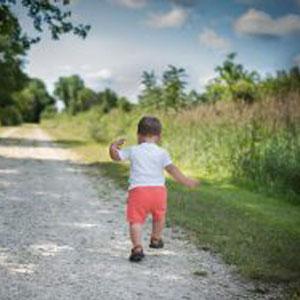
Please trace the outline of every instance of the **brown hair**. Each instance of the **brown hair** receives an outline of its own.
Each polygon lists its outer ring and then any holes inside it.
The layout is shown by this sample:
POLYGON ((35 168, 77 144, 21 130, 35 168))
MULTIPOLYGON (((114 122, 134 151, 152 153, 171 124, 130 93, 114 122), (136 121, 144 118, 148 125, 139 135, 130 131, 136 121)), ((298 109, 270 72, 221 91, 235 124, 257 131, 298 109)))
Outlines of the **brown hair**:
POLYGON ((162 131, 162 125, 159 119, 155 117, 151 116, 145 116, 139 121, 138 126, 138 134, 140 134, 145 136, 149 136, 160 135, 162 131))

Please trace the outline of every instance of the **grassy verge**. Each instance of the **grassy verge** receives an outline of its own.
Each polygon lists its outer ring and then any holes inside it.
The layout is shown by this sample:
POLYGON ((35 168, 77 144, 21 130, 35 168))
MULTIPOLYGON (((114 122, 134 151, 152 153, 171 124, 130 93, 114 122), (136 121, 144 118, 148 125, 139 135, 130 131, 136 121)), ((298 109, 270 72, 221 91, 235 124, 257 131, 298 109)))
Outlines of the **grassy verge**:
MULTIPOLYGON (((237 265, 240 271, 244 276, 265 281, 280 282, 290 282, 299 280, 300 276, 300 207, 296 205, 279 198, 258 194, 225 181, 208 180, 202 179, 202 186, 194 190, 189 190, 168 179, 169 199, 168 225, 178 224, 186 228, 200 245, 214 252, 221 253, 227 263, 237 265)), ((128 171, 128 165, 112 163, 108 157, 107 144, 95 143, 89 136, 82 124, 71 123, 66 120, 51 120, 43 123, 43 127, 56 138, 58 143, 75 151, 88 163, 100 169, 107 176, 112 178, 125 189, 127 185, 128 171)))

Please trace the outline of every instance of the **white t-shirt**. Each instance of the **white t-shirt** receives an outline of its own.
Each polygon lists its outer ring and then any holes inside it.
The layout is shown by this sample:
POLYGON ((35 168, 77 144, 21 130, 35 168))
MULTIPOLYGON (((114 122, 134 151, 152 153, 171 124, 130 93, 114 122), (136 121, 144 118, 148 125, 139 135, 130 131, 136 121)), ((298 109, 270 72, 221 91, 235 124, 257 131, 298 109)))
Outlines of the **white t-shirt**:
POLYGON ((139 186, 164 186, 165 182, 165 177, 163 172, 164 168, 172 163, 169 155, 167 151, 154 143, 143 142, 143 143, 120 150, 118 152, 121 160, 130 160, 130 177, 129 182, 130 184, 129 189, 139 186))

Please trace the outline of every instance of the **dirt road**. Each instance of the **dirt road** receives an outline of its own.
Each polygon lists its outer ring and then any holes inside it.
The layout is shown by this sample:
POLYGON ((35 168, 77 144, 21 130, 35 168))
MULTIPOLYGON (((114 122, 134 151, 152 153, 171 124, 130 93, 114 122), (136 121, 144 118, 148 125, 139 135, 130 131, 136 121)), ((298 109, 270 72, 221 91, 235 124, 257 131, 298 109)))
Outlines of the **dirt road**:
POLYGON ((85 167, 81 165, 75 155, 52 142, 50 137, 38 127, 28 128, 9 128, 2 133, 0 141, 0 300, 58 299, 69 300, 107 299, 120 300, 196 299, 274 299, 271 294, 258 293, 253 283, 243 282, 236 273, 234 268, 226 265, 219 258, 199 249, 187 240, 183 234, 166 229, 165 234, 166 247, 162 250, 147 249, 149 235, 146 228, 144 232, 146 259, 140 264, 133 264, 128 261, 130 246, 124 215, 126 192, 117 187, 111 180, 105 177, 93 178, 85 174, 85 167))

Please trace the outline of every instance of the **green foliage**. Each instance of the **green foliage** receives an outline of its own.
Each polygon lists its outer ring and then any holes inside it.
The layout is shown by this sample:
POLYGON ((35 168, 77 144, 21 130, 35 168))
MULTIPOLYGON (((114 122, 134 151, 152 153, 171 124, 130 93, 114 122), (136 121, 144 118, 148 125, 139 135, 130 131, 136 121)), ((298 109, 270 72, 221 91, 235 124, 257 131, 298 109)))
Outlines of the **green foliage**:
POLYGON ((247 103, 251 103, 255 101, 256 98, 257 100, 257 96, 256 89, 257 91, 256 85, 252 82, 248 80, 244 79, 242 79, 232 86, 232 96, 235 101, 239 101, 241 100, 247 103))
POLYGON ((205 103, 208 102, 208 99, 205 94, 200 94, 196 91, 194 90, 192 90, 188 93, 186 102, 188 106, 194 106, 201 103, 205 103))
POLYGON ((116 92, 108 88, 107 88, 103 91, 98 93, 98 99, 96 103, 100 108, 100 112, 105 114, 109 113, 114 109, 119 108, 123 111, 126 112, 130 112, 133 106, 128 100, 126 97, 119 97, 116 92))
POLYGON ((31 122, 38 123, 40 120, 40 116, 43 110, 49 105, 54 105, 54 100, 48 93, 45 84, 41 80, 37 79, 30 79, 30 80, 24 89, 20 93, 15 93, 14 97, 14 101, 15 105, 19 108, 19 110, 22 115, 24 122, 31 122))
POLYGON ((53 105, 48 105, 43 111, 41 114, 40 118, 43 119, 51 119, 55 117, 57 113, 57 108, 53 105))
POLYGON ((299 100, 290 98, 286 100, 285 106, 281 112, 275 110, 282 110, 282 106, 278 106, 274 111, 274 103, 268 103, 270 111, 277 114, 276 118, 265 115, 267 108, 264 103, 259 105, 259 109, 256 110, 255 115, 247 123, 243 131, 239 135, 239 141, 237 150, 232 157, 232 163, 235 167, 233 173, 235 177, 242 179, 247 179, 262 185, 274 186, 282 190, 288 189, 299 195, 300 193, 300 131, 300 116, 293 112, 289 112, 285 111, 287 107, 295 109, 295 111, 299 110, 297 102, 299 100))
POLYGON ((182 68, 177 68, 174 66, 169 66, 168 70, 164 72, 163 77, 163 91, 162 98, 164 103, 164 107, 168 109, 168 108, 172 108, 177 111, 184 106, 186 98, 184 91, 186 84, 185 78, 187 77, 185 70, 182 68))
POLYGON ((254 82, 259 77, 257 72, 249 72, 245 69, 243 65, 234 63, 234 60, 237 54, 235 53, 230 53, 227 57, 227 58, 223 63, 221 66, 217 66, 215 70, 219 73, 219 78, 226 83, 228 87, 232 87, 235 84, 240 80, 246 80, 250 82, 254 82))
MULTIPOLYGON (((17 114, 22 113, 24 121, 38 122, 40 113, 49 103, 53 103, 52 99, 47 93, 42 83, 38 81, 30 80, 22 70, 24 56, 31 45, 39 41, 39 37, 32 38, 22 31, 18 15, 14 15, 12 11, 13 7, 18 2, 15 0, 0 0, 0 104, 1 116, 0 121, 4 124, 19 124, 21 119, 17 114), (7 111, 9 115, 5 116, 3 111, 7 111)), ((64 11, 59 2, 64 6, 69 4, 69 0, 57 1, 45 1, 23 0, 19 2, 27 12, 28 17, 33 21, 33 25, 36 31, 43 32, 43 25, 48 26, 53 38, 58 39, 62 34, 70 32, 85 38, 91 26, 81 24, 75 25, 70 21, 71 11, 64 11)))
POLYGON ((99 102, 101 105, 101 111, 105 113, 109 113, 113 108, 117 108, 118 104, 118 95, 112 90, 108 88, 103 91, 99 93, 98 92, 99 102))
POLYGON ((300 71, 299 67, 292 67, 289 72, 285 71, 286 70, 278 71, 276 75, 277 76, 273 76, 269 75, 265 80, 260 83, 259 88, 261 94, 268 94, 276 96, 280 98, 284 97, 287 93, 294 92, 300 92, 300 71))
MULTIPOLYGON (((73 115, 80 111, 80 107, 81 103, 78 103, 78 99, 79 92, 85 88, 84 81, 81 79, 79 75, 72 75, 74 76, 66 77, 60 77, 56 83, 55 84, 54 95, 58 97, 61 101, 63 101, 66 108, 73 115)), ((82 102, 82 96, 81 94, 81 98, 79 101, 82 102)))
POLYGON ((129 101, 126 97, 120 97, 118 100, 118 106, 122 111, 126 112, 130 112, 133 108, 134 105, 131 103, 129 101))
POLYGON ((259 75, 256 71, 251 72, 247 71, 242 64, 236 64, 234 61, 237 53, 232 53, 227 56, 227 58, 222 65, 216 67, 215 69, 219 76, 207 86, 206 96, 211 97, 211 101, 214 102, 221 100, 229 100, 238 101, 242 100, 245 102, 250 103, 255 100, 255 93, 256 89, 255 85, 259 80, 259 75))
POLYGON ((257 100, 261 99, 268 95, 270 95, 281 99, 291 92, 300 92, 300 72, 299 67, 292 67, 289 72, 284 70, 277 72, 275 76, 269 76, 262 80, 257 72, 254 71, 250 72, 245 69, 243 65, 234 63, 234 60, 237 54, 233 53, 227 56, 227 58, 222 65, 216 68, 218 75, 215 79, 210 81, 206 86, 204 96, 207 100, 207 102, 228 101, 241 101, 247 103, 252 103, 257 100))
POLYGON ((41 112, 49 105, 54 105, 54 100, 48 93, 46 89, 45 85, 41 80, 37 79, 27 79, 23 84, 23 89, 18 91, 13 92, 13 88, 11 91, 11 95, 7 96, 9 99, 8 101, 6 97, 1 100, 6 99, 6 101, 2 101, 0 105, 0 111, 2 112, 0 116, 0 121, 4 125, 19 125, 22 121, 27 122, 34 122, 39 123, 41 112))
POLYGON ((96 114, 93 114, 93 118, 89 126, 89 131, 90 135, 95 141, 100 142, 108 142, 118 136, 125 136, 125 135, 129 137, 128 132, 130 133, 135 132, 136 123, 134 123, 138 121, 138 112, 134 112, 130 113, 120 109, 114 109, 108 114, 104 114, 98 111, 96 114))
POLYGON ((16 91, 21 90, 25 84, 27 80, 27 76, 23 73, 22 68, 22 57, 25 53, 25 48, 23 47, 22 40, 21 31, 19 27, 17 19, 10 13, 9 9, 5 6, 0 6, 0 78, 0 107, 4 107, 13 104, 12 94, 16 91))
POLYGON ((163 73, 161 85, 154 71, 149 72, 145 71, 142 75, 142 82, 143 88, 139 96, 139 104, 145 109, 156 109, 173 110, 178 111, 182 108, 192 107, 196 104, 205 103, 209 102, 214 103, 221 101, 225 101, 244 102, 250 104, 262 98, 267 94, 282 97, 291 92, 300 92, 300 71, 298 67, 293 67, 289 72, 285 71, 278 71, 275 77, 269 76, 265 79, 261 79, 260 75, 255 71, 247 71, 244 66, 235 62, 236 53, 230 53, 223 63, 215 68, 218 76, 206 84, 204 93, 200 94, 193 90, 186 94, 185 90, 187 82, 185 81, 187 76, 184 69, 171 66, 163 73))
POLYGON ((76 103, 77 107, 77 111, 85 111, 89 109, 94 105, 97 103, 98 99, 97 93, 92 90, 92 89, 85 87, 84 88, 78 91, 76 103))
POLYGON ((85 87, 84 81, 80 77, 79 75, 75 75, 68 77, 60 77, 55 85, 54 95, 60 100, 64 102, 65 107, 66 111, 72 115, 91 109, 94 106, 98 106, 99 112, 108 113, 113 109, 119 107, 123 110, 128 112, 131 110, 132 106, 128 100, 124 97, 119 97, 116 92, 108 88, 103 91, 96 93, 92 89, 85 87))
POLYGON ((144 88, 139 96, 139 102, 142 107, 147 108, 152 108, 159 109, 162 105, 161 100, 162 102, 162 89, 157 83, 157 78, 154 72, 155 71, 150 72, 144 71, 142 77, 142 84, 144 88))
POLYGON ((228 87, 218 79, 214 79, 207 84, 205 88, 206 90, 204 94, 205 99, 207 99, 206 103, 207 102, 215 103, 218 101, 222 101, 230 99, 230 93, 228 87))
MULTIPOLYGON (((27 15, 32 19, 33 25, 37 32, 43 32, 43 25, 46 25, 51 33, 53 39, 58 39, 62 34, 70 32, 83 38, 87 36, 88 31, 90 30, 90 26, 81 24, 75 25, 70 21, 69 21, 72 15, 71 11, 63 11, 60 5, 66 6, 70 4, 70 0, 54 1, 54 3, 51 1, 22 0, 21 4, 28 13, 27 15)), ((6 30, 10 23, 6 17, 12 15, 11 11, 13 5, 17 4, 17 0, 1 0, 0 5, 0 10, 6 10, 5 18, 1 18, 2 22, 0 24, 0 31, 1 33, 6 30)), ((24 34, 24 35, 14 36, 15 40, 22 43, 25 48, 28 48, 31 44, 39 41, 40 37, 31 38, 24 34)), ((14 18, 14 26, 19 32, 21 29, 18 18, 14 18)))
POLYGON ((22 116, 20 112, 17 107, 13 106, 14 105, 10 105, 0 109, 0 124, 6 126, 20 125, 23 121, 22 116))
POLYGON ((144 72, 142 76, 142 83, 144 88, 139 96, 139 102, 142 107, 153 108, 157 109, 162 108, 166 110, 171 109, 177 111, 184 106, 185 106, 187 98, 185 92, 186 83, 185 79, 187 75, 183 68, 178 68, 174 66, 170 65, 167 70, 163 73, 162 80, 162 85, 158 85, 156 76, 154 72, 144 72))

